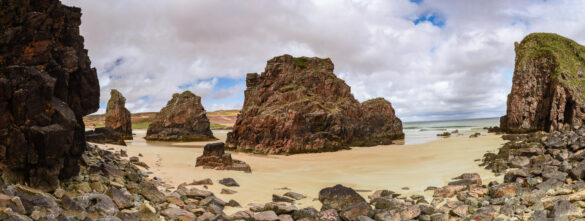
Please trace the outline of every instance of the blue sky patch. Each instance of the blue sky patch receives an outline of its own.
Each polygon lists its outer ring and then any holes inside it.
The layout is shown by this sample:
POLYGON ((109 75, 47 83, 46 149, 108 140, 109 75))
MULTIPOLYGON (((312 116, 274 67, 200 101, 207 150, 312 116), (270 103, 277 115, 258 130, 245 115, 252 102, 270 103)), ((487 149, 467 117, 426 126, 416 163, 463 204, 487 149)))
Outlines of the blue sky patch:
POLYGON ((410 0, 410 2, 417 4, 420 4, 424 1, 422 0, 410 0))
POLYGON ((417 25, 422 22, 429 22, 433 25, 439 27, 443 27, 445 24, 445 20, 443 17, 436 13, 427 13, 422 15, 421 15, 416 19, 412 22, 416 25, 417 25))

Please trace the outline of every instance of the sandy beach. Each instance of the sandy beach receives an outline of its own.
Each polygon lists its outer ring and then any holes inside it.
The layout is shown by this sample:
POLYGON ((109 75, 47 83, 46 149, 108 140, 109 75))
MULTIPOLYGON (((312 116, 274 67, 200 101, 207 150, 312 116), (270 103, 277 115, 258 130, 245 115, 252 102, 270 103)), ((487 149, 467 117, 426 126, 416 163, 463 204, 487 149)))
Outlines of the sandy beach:
MULTIPOLYGON (((196 157, 201 155, 206 142, 172 143, 146 143, 142 138, 145 131, 136 131, 135 141, 128 141, 128 147, 112 145, 101 145, 102 148, 126 149, 130 156, 144 155, 140 158, 151 167, 152 175, 163 179, 166 183, 176 186, 184 182, 209 178, 215 183, 207 187, 219 197, 226 201, 233 199, 245 207, 252 203, 263 203, 271 201, 272 193, 283 194, 289 191, 297 192, 309 196, 305 199, 296 202, 299 207, 312 206, 319 209, 318 193, 322 188, 338 184, 346 185, 360 191, 364 197, 379 189, 389 189, 405 194, 422 194, 430 198, 432 192, 423 190, 429 186, 443 186, 452 178, 466 172, 478 172, 485 182, 502 178, 494 177, 493 173, 478 166, 476 159, 480 159, 484 153, 494 151, 502 145, 503 141, 499 136, 490 134, 474 138, 463 136, 437 140, 421 144, 409 145, 394 145, 370 147, 356 147, 346 151, 312 154, 303 154, 288 156, 268 156, 243 153, 232 153, 233 158, 245 161, 252 167, 253 173, 212 170, 194 166, 196 157), (216 181, 226 177, 234 178, 241 186, 229 188, 238 192, 232 195, 219 194, 222 188, 227 188, 216 181), (410 190, 402 190, 406 186, 410 190)), ((225 132, 215 132, 215 136, 224 141, 226 136, 225 132)), ((226 208, 227 214, 238 209, 226 208)))

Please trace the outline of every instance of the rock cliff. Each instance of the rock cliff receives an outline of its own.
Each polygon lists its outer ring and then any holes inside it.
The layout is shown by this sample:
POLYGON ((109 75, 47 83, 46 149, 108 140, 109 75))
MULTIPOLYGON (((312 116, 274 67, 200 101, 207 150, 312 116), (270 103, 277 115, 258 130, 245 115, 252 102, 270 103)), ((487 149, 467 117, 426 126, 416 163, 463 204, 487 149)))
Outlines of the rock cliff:
POLYGON ((110 98, 107 105, 105 117, 105 126, 113 128, 123 139, 132 139, 132 128, 131 115, 129 111, 125 107, 126 99, 118 90, 112 89, 110 93, 110 98))
POLYGON ((504 131, 521 133, 541 130, 546 131, 573 129, 582 126, 585 119, 585 94, 583 90, 585 86, 585 78, 583 74, 585 70, 585 47, 569 39, 555 34, 543 33, 534 33, 525 37, 515 48, 516 56, 512 90, 508 96, 507 107, 507 114, 501 118, 501 127, 504 131))
POLYGON ((333 73, 334 65, 330 59, 300 57, 296 58, 289 55, 283 55, 269 60, 264 72, 260 75, 253 73, 247 75, 246 83, 245 100, 232 132, 228 134, 227 143, 229 149, 272 154, 289 154, 310 152, 334 151, 354 146, 368 146, 380 144, 390 144, 394 139, 403 139, 402 123, 394 114, 394 110, 389 102, 381 98, 371 100, 360 104, 353 96, 348 85, 333 73))
POLYGON ((197 141, 216 140, 210 129, 210 122, 206 116, 206 112, 201 103, 201 97, 198 96, 189 91, 186 91, 180 94, 175 93, 172 98, 167 104, 156 116, 152 123, 148 127, 146 139, 148 140, 171 141, 197 141))
POLYGON ((0 142, 0 165, 2 169, 2 179, 7 183, 25 183, 46 190, 52 190, 59 184, 59 178, 67 178, 77 175, 79 168, 79 160, 86 147, 82 117, 97 110, 99 106, 99 85, 96 71, 92 68, 83 44, 84 40, 79 31, 81 12, 79 8, 64 6, 57 0, 38 0, 34 1, 0 1, 0 142))

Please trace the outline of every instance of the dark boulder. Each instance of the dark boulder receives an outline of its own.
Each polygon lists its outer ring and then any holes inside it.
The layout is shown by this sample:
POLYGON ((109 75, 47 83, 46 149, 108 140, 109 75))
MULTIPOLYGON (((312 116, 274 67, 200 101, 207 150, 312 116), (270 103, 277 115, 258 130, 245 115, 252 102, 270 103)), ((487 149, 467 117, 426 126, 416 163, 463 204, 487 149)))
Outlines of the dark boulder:
POLYGON ((100 127, 93 130, 86 131, 85 134, 87 142, 89 142, 101 144, 113 144, 126 146, 126 144, 124 140, 113 128, 109 127, 100 127))

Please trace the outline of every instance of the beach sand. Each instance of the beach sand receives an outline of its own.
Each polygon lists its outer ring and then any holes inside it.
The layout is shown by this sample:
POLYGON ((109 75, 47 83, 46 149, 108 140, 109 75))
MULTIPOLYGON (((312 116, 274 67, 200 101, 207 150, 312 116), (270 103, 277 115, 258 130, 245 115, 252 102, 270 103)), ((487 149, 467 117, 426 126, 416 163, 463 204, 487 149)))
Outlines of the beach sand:
MULTIPOLYGON (((493 173, 478 166, 476 159, 481 159, 484 153, 496 151, 504 142, 500 136, 491 134, 473 138, 463 136, 432 141, 427 143, 411 145, 393 145, 370 147, 356 147, 349 150, 335 152, 286 156, 268 156, 243 153, 232 153, 233 158, 247 162, 252 167, 252 173, 206 169, 194 166, 196 158, 201 155, 206 142, 172 143, 146 143, 142 138, 145 131, 136 131, 135 141, 128 141, 128 147, 112 145, 100 145, 101 147, 127 150, 130 157, 142 154, 141 160, 148 164, 154 176, 161 178, 168 184, 176 186, 184 182, 209 178, 213 179, 214 185, 209 185, 209 190, 225 201, 233 199, 245 207, 252 203, 265 203, 271 201, 273 193, 280 194, 291 191, 307 195, 306 199, 296 202, 297 207, 302 208, 309 206, 319 209, 318 192, 323 188, 339 184, 351 187, 357 190, 374 190, 388 189, 404 194, 423 194, 430 202, 432 191, 423 192, 427 186, 443 186, 454 177, 467 172, 476 172, 480 174, 485 183, 492 180, 501 181, 501 177, 494 177, 493 173), (239 183, 241 187, 226 187, 218 183, 218 180, 227 177, 233 178, 239 183), (228 188, 239 192, 231 195, 220 194, 221 188, 228 188), (406 186, 410 190, 401 190, 406 186), (282 190, 285 186, 290 190, 282 190)), ((224 141, 227 134, 215 132, 215 136, 224 141)), ((242 209, 228 208, 224 211, 229 214, 242 209)), ((374 192, 360 192, 365 198, 374 192)))

